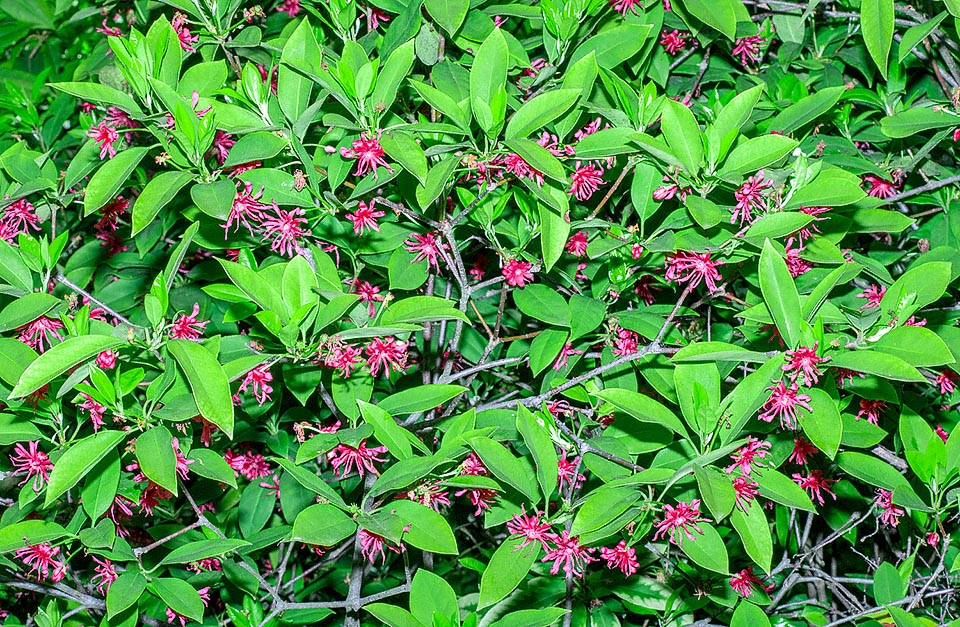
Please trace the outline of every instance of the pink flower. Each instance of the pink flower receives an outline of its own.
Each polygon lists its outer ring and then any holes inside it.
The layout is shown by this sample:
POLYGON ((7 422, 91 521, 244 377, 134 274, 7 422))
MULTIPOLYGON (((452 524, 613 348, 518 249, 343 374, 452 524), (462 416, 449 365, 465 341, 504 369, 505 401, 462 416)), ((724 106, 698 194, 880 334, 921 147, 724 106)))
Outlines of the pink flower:
POLYGON ((731 56, 739 56, 741 64, 745 66, 759 62, 762 56, 760 50, 760 46, 766 42, 765 38, 760 35, 739 38, 735 41, 735 45, 731 52, 731 56))
POLYGON ((827 492, 835 501, 837 497, 830 489, 831 485, 837 482, 837 480, 824 478, 821 470, 818 469, 810 471, 810 476, 805 477, 797 473, 792 474, 792 479, 802 488, 808 491, 811 499, 817 501, 821 506, 825 503, 822 492, 827 492))
POLYGON ((253 226, 249 223, 252 219, 257 225, 265 219, 264 211, 270 207, 259 201, 263 193, 263 187, 256 194, 252 193, 252 183, 244 183, 242 188, 237 191, 225 225, 225 240, 232 225, 236 224, 234 232, 238 230, 241 224, 247 228, 253 236, 253 226))
POLYGON ((83 392, 82 396, 86 399, 82 404, 78 405, 78 408, 88 411, 93 428, 96 434, 104 424, 103 416, 107 409, 106 407, 102 405, 87 394, 83 392))
POLYGON ((761 580, 757 576, 753 574, 753 567, 748 567, 734 575, 729 581, 730 587, 744 598, 750 598, 754 592, 754 586, 763 588, 761 580))
POLYGON ((198 340, 202 335, 204 331, 204 327, 209 324, 209 320, 200 322, 196 319, 199 313, 199 304, 195 302, 191 315, 182 314, 174 320, 169 332, 170 337, 176 339, 184 339, 192 341, 198 340))
POLYGON ((730 456, 734 463, 729 466, 725 469, 728 474, 738 467, 744 475, 750 475, 754 467, 759 468, 764 467, 760 460, 763 460, 768 454, 771 447, 771 443, 766 441, 762 441, 752 436, 748 436, 746 444, 738 449, 730 456))
POLYGON ((400 373, 406 369, 408 344, 393 337, 386 337, 382 338, 375 338, 365 347, 365 351, 371 376, 377 377, 382 367, 388 379, 391 375, 391 367, 400 373))
POLYGON ((882 511, 879 517, 882 524, 889 527, 897 527, 899 522, 899 518, 905 514, 905 510, 892 503, 892 491, 881 489, 877 489, 875 503, 882 511))
POLYGON ((536 512, 528 517, 525 513, 524 505, 521 505, 521 514, 514 515, 512 519, 506 523, 507 530, 514 538, 523 538, 522 542, 515 550, 521 549, 531 544, 538 543, 546 552, 550 551, 548 544, 556 539, 556 535, 551 532, 551 525, 541 520, 541 512, 536 512))
POLYGON ((42 581, 48 579, 54 582, 60 582, 66 575, 66 564, 55 559, 60 552, 60 547, 55 547, 47 542, 32 545, 24 539, 26 547, 14 550, 14 556, 26 566, 30 566, 29 574, 35 575, 37 579, 42 581), (52 574, 49 568, 53 567, 52 574))
POLYGON ((865 299, 867 302, 858 309, 862 310, 879 307, 882 300, 886 292, 886 287, 882 285, 871 285, 855 297, 865 299))
POLYGON ((105 370, 113 369, 116 365, 117 357, 117 353, 112 350, 106 350, 98 354, 96 361, 97 366, 105 370))
POLYGON ((141 127, 140 123, 132 119, 128 113, 116 107, 111 106, 107 108, 106 114, 106 120, 115 127, 131 129, 141 127))
POLYGON ((364 477, 364 469, 374 474, 379 474, 372 462, 382 463, 388 460, 376 456, 380 453, 386 453, 388 449, 383 446, 376 446, 368 448, 366 444, 367 440, 363 439, 354 447, 341 443, 332 451, 328 455, 336 477, 344 478, 349 475, 352 469, 356 469, 357 473, 360 477, 364 477))
POLYGON ((341 377, 345 379, 350 377, 352 370, 356 369, 362 362, 362 352, 357 348, 350 345, 340 345, 330 349, 324 360, 325 366, 339 370, 341 377))
POLYGON ((553 370, 559 370, 567 365, 569 356, 583 354, 584 350, 577 350, 572 348, 572 343, 567 342, 561 350, 553 365, 553 370))
POLYGON ((597 560, 590 555, 595 549, 583 547, 579 543, 579 536, 570 537, 568 530, 564 530, 554 540, 556 547, 546 553, 541 562, 554 561, 550 571, 551 574, 557 574, 562 566, 563 571, 576 577, 583 577, 584 569, 587 564, 597 560))
POLYGON ((188 26, 188 19, 186 15, 176 11, 171 22, 171 26, 177 34, 181 48, 187 52, 195 52, 196 50, 192 45, 200 40, 198 35, 191 35, 188 26))
POLYGON ((759 484, 753 481, 748 476, 739 476, 734 479, 732 483, 735 491, 736 505, 741 511, 746 512, 756 496, 759 494, 759 484))
POLYGON ((819 452, 818 448, 801 435, 794 439, 794 447, 788 459, 789 462, 801 465, 808 465, 809 457, 819 452))
POLYGON ((503 163, 505 170, 520 179, 526 178, 535 181, 538 185, 542 186, 544 182, 544 178, 543 174, 532 167, 519 155, 515 153, 509 153, 503 157, 503 163))
MULTIPOLYGON (((576 151, 574 147, 569 145, 565 146, 561 146, 556 135, 543 131, 537 143, 546 149, 555 156, 562 157, 574 156, 576 151)), ((577 168, 580 165, 578 161, 577 168)))
POLYGON ((249 449, 244 453, 238 454, 228 448, 223 455, 224 459, 237 475, 241 475, 252 481, 272 474, 272 470, 263 455, 255 453, 249 449))
POLYGON ((364 133, 361 138, 352 142, 352 149, 341 148, 340 153, 343 158, 357 159, 357 168, 354 176, 362 176, 372 171, 375 180, 377 180, 377 166, 383 166, 390 172, 394 171, 384 159, 385 153, 379 142, 379 135, 375 138, 369 137, 364 133))
POLYGON ((950 394, 954 391, 956 382, 960 381, 960 377, 954 372, 950 370, 941 370, 936 376, 934 381, 939 387, 939 391, 941 395, 946 395, 950 394))
POLYGON ((834 373, 836 381, 840 388, 843 389, 846 381, 852 381, 855 375, 858 378, 865 378, 865 375, 845 368, 834 368, 834 373))
POLYGON ((417 253, 412 263, 414 263, 426 260, 428 264, 428 268, 431 266, 439 271, 439 266, 437 258, 443 250, 449 250, 449 245, 440 243, 439 234, 435 231, 421 235, 417 233, 412 233, 409 239, 404 242, 406 250, 413 253, 417 253))
POLYGON ((274 474, 269 482, 259 482, 259 487, 266 489, 274 495, 275 500, 280 500, 280 487, 278 475, 274 474))
POLYGON ((614 347, 612 351, 614 355, 621 356, 629 355, 638 352, 639 336, 636 332, 620 327, 616 329, 617 336, 614 340, 614 347))
POLYGON ((376 312, 376 307, 375 303, 384 301, 385 296, 379 293, 379 287, 374 286, 368 282, 358 279, 347 279, 345 283, 352 286, 352 293, 359 295, 359 301, 368 303, 368 316, 373 317, 376 312))
POLYGON ((628 577, 637 571, 639 564, 636 558, 636 553, 635 549, 626 545, 626 541, 622 540, 613 548, 608 548, 604 547, 600 549, 600 557, 607 561, 607 567, 610 569, 618 568, 628 577))
POLYGON ((868 174, 862 176, 862 182, 869 185, 869 189, 865 190, 867 194, 876 198, 887 199, 897 195, 896 183, 873 175, 868 174))
POLYGON ((799 256, 803 249, 802 245, 793 249, 794 238, 788 238, 785 248, 785 260, 788 270, 792 278, 796 278, 812 269, 813 265, 799 256))
POLYGON ((813 347, 799 347, 795 350, 785 352, 788 362, 781 367, 782 371, 789 373, 791 382, 796 381, 798 375, 802 373, 804 377, 804 382, 807 387, 818 383, 819 377, 823 373, 818 369, 818 364, 828 361, 831 357, 821 357, 817 356, 818 342, 815 342, 813 347))
POLYGON ((670 31, 663 29, 661 33, 661 38, 659 42, 667 54, 674 56, 685 49, 688 41, 689 33, 676 30, 670 31))
POLYGON ((232 135, 221 130, 217 130, 214 137, 209 153, 213 153, 219 165, 223 165, 228 158, 230 149, 237 143, 232 137, 232 135))
POLYGON ((812 412, 812 408, 809 404, 810 398, 807 394, 798 394, 798 387, 796 383, 792 383, 788 389, 782 381, 776 381, 774 385, 768 388, 772 393, 762 408, 763 412, 758 415, 758 419, 770 423, 775 417, 779 419, 782 428, 789 429, 795 429, 797 425, 795 409, 798 405, 812 412))
POLYGON ((637 14, 637 6, 641 4, 640 0, 610 0, 610 6, 625 18, 628 11, 637 14))
POLYGON ((529 262, 514 259, 507 262, 502 269, 502 274, 508 285, 521 288, 534 280, 532 269, 533 264, 529 262))
POLYGON ((558 459, 558 487, 562 488, 565 485, 575 488, 579 488, 585 480, 585 476, 577 471, 580 462, 580 458, 576 457, 572 460, 567 460, 565 454, 558 459))
POLYGON ((379 8, 373 7, 368 8, 369 14, 369 28, 368 32, 378 29, 381 24, 385 24, 391 22, 391 17, 379 8))
POLYGON ((488 472, 483 463, 476 454, 471 452, 464 460, 461 464, 458 475, 462 476, 487 476, 488 472))
POLYGON ((277 7, 277 11, 287 13, 290 18, 295 18, 301 10, 299 0, 283 0, 280 6, 277 7))
POLYGON ((269 384, 273 379, 269 366, 264 364, 249 371, 244 378, 238 391, 246 392, 249 385, 253 394, 260 406, 270 399, 270 395, 273 390, 269 384))
POLYGON ((603 120, 598 116, 595 120, 589 123, 579 130, 574 133, 575 140, 578 142, 590 135, 597 132, 600 128, 603 120))
POLYGON ((797 234, 801 242, 812 237, 813 232, 820 233, 820 229, 816 227, 815 222, 820 221, 827 220, 830 218, 824 217, 818 217, 822 214, 831 211, 831 209, 827 207, 799 207, 800 212, 814 217, 814 221, 798 231, 797 234))
POLYGON ((261 225, 267 236, 272 237, 271 250, 285 256, 293 257, 297 247, 296 240, 304 236, 307 232, 305 228, 307 221, 303 216, 305 211, 299 207, 286 211, 280 209, 274 204, 274 215, 270 215, 264 219, 261 225))
POLYGON ((571 236, 565 246, 565 250, 576 257, 581 257, 585 255, 588 247, 588 237, 586 231, 578 231, 571 236))
POLYGON ((763 194, 763 190, 773 187, 773 181, 764 178, 764 174, 761 169, 755 176, 750 177, 734 194, 737 203, 732 213, 731 224, 736 223, 739 215, 739 226, 743 228, 744 222, 749 224, 753 222, 752 211, 757 210, 767 210, 766 200, 763 194))
POLYGON ((860 399, 859 404, 860 410, 856 416, 857 421, 863 418, 877 426, 880 414, 887 408, 887 403, 883 401, 877 400, 860 399))
POLYGON ((663 520, 654 524, 657 530, 653 538, 654 542, 667 536, 671 544, 679 545, 685 535, 692 542, 694 538, 691 534, 691 529, 702 535, 703 533, 698 524, 700 522, 709 522, 707 518, 703 518, 699 509, 701 501, 698 499, 694 499, 689 502, 678 502, 675 507, 668 504, 663 504, 663 520))
POLYGON ((21 233, 27 234, 30 229, 40 231, 40 218, 35 214, 35 207, 25 198, 20 198, 7 206, 0 220, 0 238, 12 243, 21 233))
POLYGON ((943 426, 938 424, 935 431, 936 435, 945 443, 946 443, 949 437, 949 433, 943 428, 943 426))
POLYGON ((57 332, 65 326, 57 319, 50 318, 44 315, 38 318, 32 322, 17 329, 20 333, 18 339, 38 352, 42 353, 53 344, 49 336, 62 341, 64 338, 57 332))
POLYGON ((106 596, 112 583, 117 580, 118 576, 113 564, 110 560, 105 558, 101 560, 98 556, 92 556, 92 560, 98 565, 93 569, 96 574, 91 577, 91 583, 94 583, 101 595, 106 596))
POLYGON ((925 540, 927 545, 933 547, 937 546, 940 541, 940 537, 938 533, 934 532, 930 532, 926 534, 925 540))
POLYGON ((475 488, 461 490, 455 493, 455 496, 462 496, 466 494, 472 505, 476 508, 473 515, 479 517, 486 511, 492 508, 498 496, 497 492, 493 489, 475 488))
POLYGON ((717 282, 723 280, 716 267, 723 265, 723 261, 711 259, 711 252, 699 253, 679 251, 667 257, 665 278, 670 282, 687 283, 690 288, 694 288, 704 281, 711 292, 718 290, 717 282))
POLYGON ((571 187, 568 193, 574 196, 582 202, 588 200, 598 189, 603 182, 603 170, 590 163, 581 166, 578 161, 578 167, 571 176, 571 187))
POLYGON ((379 233, 380 230, 376 219, 386 215, 383 211, 374 211, 375 199, 371 199, 369 206, 364 202, 360 201, 356 210, 352 213, 345 214, 345 217, 353 223, 353 230, 356 235, 362 235, 365 228, 370 228, 379 233))
POLYGON ((113 144, 119 140, 119 133, 110 125, 106 121, 102 121, 97 125, 93 126, 85 135, 95 140, 101 146, 100 157, 101 161, 108 156, 112 159, 117 153, 113 144))
POLYGON ((111 36, 118 37, 122 36, 122 31, 117 27, 111 27, 107 26, 107 19, 105 18, 102 22, 102 26, 95 29, 95 33, 96 32, 103 34, 109 37, 111 36))
POLYGON ((39 441, 27 442, 26 448, 22 443, 17 443, 14 448, 15 455, 9 456, 14 469, 14 474, 26 473, 26 477, 19 485, 25 485, 33 476, 33 492, 39 492, 43 484, 49 480, 49 473, 54 467, 47 454, 39 449, 39 441))
POLYGON ((361 556, 367 559, 371 564, 375 563, 375 558, 378 553, 381 557, 381 564, 385 563, 385 556, 384 547, 398 554, 402 553, 402 548, 392 546, 386 542, 384 537, 361 528, 357 531, 361 547, 361 556))

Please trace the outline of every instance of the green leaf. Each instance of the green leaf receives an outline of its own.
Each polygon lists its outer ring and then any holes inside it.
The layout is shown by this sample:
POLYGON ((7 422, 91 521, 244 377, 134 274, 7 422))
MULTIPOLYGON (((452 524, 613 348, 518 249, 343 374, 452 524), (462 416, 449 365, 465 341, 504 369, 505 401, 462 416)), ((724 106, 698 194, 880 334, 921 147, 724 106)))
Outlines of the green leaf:
POLYGON ((217 258, 230 280, 239 288, 254 302, 266 311, 272 311, 277 313, 284 324, 289 321, 290 313, 280 293, 279 285, 275 287, 254 270, 244 265, 217 258))
MULTIPOLYGON (((315 473, 307 470, 286 459, 277 457, 269 458, 276 463, 295 479, 301 486, 315 493, 319 496, 342 507, 347 507, 342 497, 334 489, 315 473)), ((335 443, 330 447, 335 446, 335 443)))
POLYGON ((518 290, 513 290, 512 295, 517 308, 523 313, 545 323, 566 327, 570 327, 570 318, 566 300, 557 292, 546 285, 532 284, 518 290))
POLYGON ((533 503, 539 502, 534 480, 524 468, 523 464, 502 444, 487 437, 472 437, 470 441, 470 445, 493 475, 499 479, 515 488, 533 503))
POLYGON ((123 573, 110 585, 106 600, 108 618, 112 618, 137 603, 142 594, 146 588, 147 580, 140 572, 128 571, 123 573))
POLYGON ((405 499, 401 499, 390 504, 387 508, 400 517, 404 523, 403 541, 421 550, 444 555, 458 555, 459 552, 453 530, 444 517, 432 509, 418 502, 405 499))
POLYGON ((732 42, 736 39, 737 19, 733 3, 729 0, 721 0, 714 2, 707 0, 683 0, 682 5, 684 9, 697 19, 718 31, 732 42))
POLYGON ((720 161, 740 134, 740 129, 746 124, 764 89, 763 85, 758 85, 736 95, 733 99, 720 110, 715 119, 706 129, 705 135, 707 148, 708 160, 711 167, 720 161))
POLYGON ((567 174, 561 162, 551 153, 534 141, 527 139, 517 138, 504 142, 507 147, 521 157, 532 167, 546 176, 562 184, 567 184, 567 174))
POLYGON ((68 490, 72 488, 83 478, 107 455, 116 448, 119 443, 129 436, 126 431, 103 430, 96 434, 87 437, 77 442, 67 449, 56 463, 48 481, 43 507, 47 507, 68 490))
POLYGON ((420 568, 414 575, 410 591, 410 607, 415 618, 425 625, 435 625, 435 617, 441 617, 447 619, 447 624, 459 625, 459 607, 456 593, 446 580, 428 570, 420 568))
POLYGON ((54 542, 65 536, 71 535, 61 525, 43 520, 31 519, 7 525, 0 529, 0 553, 10 552, 25 547, 26 543, 37 544, 44 542, 54 542))
POLYGON ((812 512, 816 511, 808 495, 793 481, 776 470, 768 468, 761 474, 752 475, 760 486, 760 494, 766 498, 791 508, 812 512))
POLYGON ((879 323, 883 324, 894 320, 906 320, 917 311, 941 298, 944 294, 953 277, 950 263, 945 261, 933 261, 928 263, 915 263, 888 288, 880 303, 881 317, 879 323))
POLYGON ((544 329, 531 341, 528 357, 530 368, 534 376, 538 376, 547 368, 552 366, 567 342, 569 335, 566 331, 555 329, 544 329))
POLYGON ((795 348, 800 340, 802 323, 799 294, 785 262, 769 240, 765 240, 759 263, 759 275, 761 292, 765 303, 782 337, 789 348, 795 348))
POLYGON ((932 33, 947 16, 948 12, 945 11, 933 18, 915 26, 908 28, 901 40, 899 49, 898 62, 902 62, 911 52, 917 46, 932 33))
POLYGON ((124 149, 99 168, 91 178, 86 188, 83 201, 84 205, 84 216, 88 216, 95 212, 116 196, 117 192, 128 182, 132 173, 149 149, 144 147, 124 149))
POLYGON ((570 529, 570 535, 577 536, 597 530, 604 527, 615 520, 635 504, 640 499, 641 495, 635 487, 617 487, 603 486, 588 494, 578 508, 570 529))
POLYGON ((699 528, 704 533, 692 532, 693 540, 684 536, 681 541, 682 532, 677 532, 678 543, 682 551, 696 564, 711 571, 722 574, 728 574, 729 568, 729 557, 725 546, 719 534, 713 526, 707 523, 699 523, 699 528))
POLYGON ((469 0, 424 0, 424 5, 428 13, 436 22, 441 27, 452 37, 457 33, 464 21, 470 6, 469 0))
POLYGON ((874 375, 882 378, 899 381, 918 383, 926 383, 926 379, 916 368, 900 358, 893 355, 871 350, 856 350, 833 355, 830 362, 831 367, 848 369, 857 372, 874 375))
POLYGON ((172 201, 181 189, 194 179, 190 172, 168 171, 158 173, 149 181, 135 201, 132 212, 132 236, 136 235, 150 224, 167 204, 172 201))
POLYGON ((860 201, 867 196, 860 186, 860 179, 855 174, 834 168, 823 170, 814 180, 803 187, 793 195, 785 205, 785 209, 795 209, 802 206, 819 206, 836 207, 853 204, 860 201))
POLYGON ((782 354, 769 359, 752 373, 748 374, 722 401, 719 410, 720 414, 728 418, 720 421, 721 435, 721 440, 725 445, 738 437, 742 429, 769 397, 768 388, 772 379, 780 376, 780 370, 784 359, 782 354))
POLYGON ((413 324, 425 322, 432 322, 457 319, 469 322, 465 314, 453 307, 453 301, 433 296, 413 296, 391 303, 386 309, 380 319, 380 325, 389 326, 399 324, 413 324))
POLYGON ((228 379, 216 357, 202 345, 191 341, 174 339, 167 342, 167 349, 177 362, 183 372, 192 391, 201 416, 218 426, 228 437, 232 439, 234 423, 234 411, 228 379))
POLYGON ((882 119, 880 125, 881 132, 888 137, 897 139, 910 137, 927 130, 960 126, 960 118, 954 115, 928 107, 914 107, 902 112, 882 119))
POLYGON ((241 535, 246 538, 252 538, 264 528, 272 516, 276 505, 276 500, 274 494, 260 486, 258 482, 251 482, 243 491, 239 503, 237 520, 241 535))
POLYGON ((736 492, 731 482, 726 476, 709 467, 705 468, 699 465, 694 465, 693 470, 702 499, 717 521, 723 520, 733 510, 736 500, 736 492))
POLYGON ((522 538, 507 538, 492 555, 488 564, 481 577, 479 599, 477 609, 481 610, 497 603, 516 589, 525 579, 530 569, 536 561, 540 553, 538 542, 523 548, 519 548, 521 543, 526 539, 522 538))
POLYGON ((29 323, 48 313, 64 301, 49 294, 40 292, 26 294, 10 302, 0 313, 0 332, 6 332, 16 329, 29 323))
POLYGON ((205 448, 195 448, 190 451, 186 458, 194 461, 190 466, 190 471, 198 475, 230 486, 236 490, 237 486, 235 472, 227 463, 220 454, 205 448))
POLYGON ((422 623, 415 618, 409 611, 399 607, 383 603, 373 603, 364 606, 363 609, 371 614, 378 620, 391 627, 425 627, 422 623))
POLYGON ((690 193, 684 201, 684 205, 688 210, 690 214, 700 227, 706 229, 710 229, 720 223, 723 217, 720 207, 710 200, 690 193))
POLYGON ((763 507, 759 501, 755 499, 751 504, 746 514, 740 509, 734 509, 731 518, 733 526, 742 540, 745 551, 763 571, 769 573, 771 568, 773 553, 773 540, 763 507))
POLYGON ((476 109, 479 103, 489 103, 493 102, 498 92, 505 87, 509 62, 509 52, 506 41, 500 29, 494 28, 487 36, 484 42, 477 49, 473 64, 473 68, 482 68, 482 71, 472 71, 469 76, 470 84, 470 100, 474 108, 474 115, 479 121, 485 113, 476 109))
POLYGON ((698 122, 691 111, 685 105, 669 99, 665 99, 662 117, 662 123, 663 135, 670 149, 683 164, 688 174, 692 176, 698 174, 703 157, 703 145, 701 133, 698 122))
POLYGON ((544 271, 549 272, 561 257, 570 232, 570 225, 565 216, 546 203, 540 203, 539 208, 540 223, 541 247, 544 263, 544 271))
POLYGON ((713 341, 709 342, 695 342, 679 350, 671 359, 676 363, 705 362, 731 362, 764 363, 769 359, 767 355, 763 353, 749 350, 739 346, 723 342, 713 341))
POLYGON ((188 618, 198 622, 202 621, 204 606, 200 596, 190 584, 183 580, 170 578, 158 578, 152 580, 149 585, 152 591, 168 606, 176 612, 188 618))
POLYGON ((771 623, 765 612, 759 607, 749 602, 743 601, 736 608, 731 619, 730 627, 770 627, 771 623))
POLYGON ((823 89, 802 99, 780 112, 770 123, 768 129, 777 131, 784 135, 792 133, 831 110, 846 90, 845 85, 840 85, 823 89))
POLYGON ((874 574, 873 595, 877 603, 883 605, 894 603, 902 600, 905 596, 907 591, 903 581, 896 567, 888 562, 882 562, 874 574))
POLYGON ((277 73, 277 95, 281 110, 290 123, 297 121, 309 105, 313 81, 306 76, 290 68, 309 66, 314 59, 320 58, 320 50, 308 19, 303 19, 287 40, 283 48, 277 73), (310 61, 306 60, 308 56, 312 57, 310 61))
POLYGON ((832 460, 836 456, 842 436, 843 428, 843 423, 835 402, 825 391, 817 388, 812 388, 805 391, 810 397, 810 405, 813 409, 812 413, 801 407, 797 413, 799 422, 804 432, 811 442, 832 460))
POLYGON ((231 149, 222 168, 227 168, 259 160, 263 161, 272 158, 289 146, 289 141, 273 132, 259 131, 243 135, 231 149))
POLYGON ((0 414, 0 446, 6 446, 20 442, 24 442, 43 439, 43 435, 30 419, 11 414, 0 414))
POLYGON ((922 327, 908 326, 902 326, 890 330, 874 343, 873 348, 878 351, 896 356, 916 367, 931 367, 954 363, 955 359, 949 348, 943 340, 931 330, 922 327))
POLYGON ((400 165, 417 179, 421 185, 426 185, 428 172, 427 161, 423 149, 413 136, 407 133, 398 131, 383 133, 380 139, 381 145, 388 156, 397 161, 400 165))
POLYGON ((791 153, 798 144, 797 140, 781 135, 763 135, 745 141, 734 147, 724 162, 720 174, 721 178, 728 173, 746 174, 755 172, 779 161, 791 153))
POLYGON ((27 366, 10 395, 11 399, 27 396, 75 366, 97 356, 100 352, 114 348, 124 343, 122 339, 97 335, 88 335, 84 336, 70 337, 45 352, 27 366))
POLYGON ((491 623, 488 627, 548 627, 555 624, 562 617, 569 612, 562 608, 550 607, 539 609, 531 609, 515 611, 511 612, 502 618, 491 623))
POLYGON ((652 24, 621 23, 620 25, 606 29, 588 39, 578 46, 570 58, 571 65, 593 53, 597 64, 601 68, 612 70, 633 57, 643 48, 644 44, 652 29, 652 24))
POLYGON ((672 411, 654 399, 639 393, 624 389, 612 388, 594 392, 598 398, 610 403, 623 412, 641 422, 660 424, 670 429, 683 437, 687 435, 685 427, 672 411))
POLYGON ((516 425, 519 432, 532 456, 537 472, 537 478, 545 499, 549 499, 557 485, 558 477, 558 458, 555 447, 545 424, 532 413, 524 405, 519 405, 517 409, 516 425))
POLYGON ((176 496, 178 494, 176 469, 177 463, 177 457, 173 446, 172 435, 168 429, 160 424, 149 429, 137 438, 136 445, 136 456, 141 470, 150 480, 164 488, 176 496))
MULTIPOLYGON (((373 92, 368 101, 374 107, 381 107, 385 111, 390 110, 400 90, 400 86, 405 78, 409 75, 414 62, 415 50, 414 40, 410 40, 395 49, 392 53, 388 54, 385 47, 381 47, 380 51, 381 67, 373 92)), ((419 15, 416 15, 416 24, 419 25, 420 21, 419 15)), ((408 11, 415 3, 411 2, 408 6, 408 11)))
POLYGON ((558 89, 544 93, 525 102, 508 121, 505 132, 505 139, 526 138, 532 133, 546 126, 569 110, 581 95, 581 89, 558 89))
POLYGON ((358 401, 360 412, 366 422, 373 427, 376 439, 387 448, 396 459, 405 459, 413 456, 412 444, 408 432, 397 424, 391 415, 381 407, 364 402, 358 401))
POLYGON ((304 509, 297 517, 294 522, 290 540, 321 546, 331 546, 338 543, 356 532, 357 524, 353 519, 332 504, 317 504, 304 509))
POLYGON ((862 0, 860 10, 860 21, 864 42, 871 57, 880 71, 881 75, 886 79, 889 54, 892 45, 894 32, 894 0, 862 0))
POLYGON ((193 563, 201 560, 219 556, 232 552, 244 546, 249 546, 250 543, 242 540, 226 538, 227 539, 214 539, 195 541, 176 548, 160 561, 160 565, 171 564, 193 563))
POLYGON ((468 391, 463 386, 449 384, 431 384, 406 389, 391 395, 379 402, 378 406, 383 410, 394 415, 402 415, 431 410, 468 391))
POLYGON ((142 115, 142 111, 132 97, 125 93, 110 86, 93 83, 79 82, 62 82, 58 83, 49 83, 50 87, 64 92, 83 100, 97 102, 118 107, 126 112, 137 116, 142 115))

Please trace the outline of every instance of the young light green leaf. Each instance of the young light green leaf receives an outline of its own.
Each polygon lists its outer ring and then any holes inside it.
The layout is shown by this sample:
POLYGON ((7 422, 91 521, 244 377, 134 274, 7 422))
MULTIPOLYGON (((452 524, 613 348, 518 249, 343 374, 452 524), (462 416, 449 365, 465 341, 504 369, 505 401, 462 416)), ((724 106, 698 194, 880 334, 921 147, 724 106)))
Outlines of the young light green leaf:
POLYGON ((862 0, 860 10, 860 21, 864 42, 870 55, 883 77, 887 79, 889 53, 892 45, 894 32, 894 0, 862 0))
POLYGON ((785 262, 768 239, 764 243, 759 262, 759 276, 761 292, 768 310, 788 348, 795 348, 800 340, 802 323, 799 294, 785 262))
POLYGON ((70 337, 45 352, 27 366, 10 395, 11 399, 27 396, 75 366, 95 357, 100 353, 123 344, 123 340, 114 337, 95 335, 70 337))
POLYGON ((55 465, 48 482, 43 507, 47 507, 68 490, 72 488, 83 478, 109 453, 114 450, 119 443, 129 436, 128 432, 111 430, 103 430, 98 433, 87 437, 77 442, 64 452, 55 465))
POLYGON ((84 216, 89 216, 115 197, 120 188, 129 180, 131 174, 149 150, 147 147, 126 148, 101 166, 91 178, 83 198, 84 208, 84 216))
POLYGON ((202 345, 191 341, 174 339, 168 342, 167 349, 177 362, 183 372, 192 391, 201 415, 222 429, 228 438, 232 438, 234 423, 234 411, 228 379, 216 357, 202 345))

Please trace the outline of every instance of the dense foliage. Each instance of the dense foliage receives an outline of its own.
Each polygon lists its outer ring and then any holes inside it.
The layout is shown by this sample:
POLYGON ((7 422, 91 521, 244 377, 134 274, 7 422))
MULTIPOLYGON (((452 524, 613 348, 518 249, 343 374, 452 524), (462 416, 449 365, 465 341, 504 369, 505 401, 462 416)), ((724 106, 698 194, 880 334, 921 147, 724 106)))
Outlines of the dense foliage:
POLYGON ((887 625, 945 625, 957 615, 960 359, 956 278, 960 275, 960 166, 955 142, 960 136, 960 3, 947 2, 726 0, 287 0, 255 6, 242 0, 172 0, 95 5, 82 0, 4 0, 0 159, 0 609, 3 625, 389 625, 396 627, 887 625))

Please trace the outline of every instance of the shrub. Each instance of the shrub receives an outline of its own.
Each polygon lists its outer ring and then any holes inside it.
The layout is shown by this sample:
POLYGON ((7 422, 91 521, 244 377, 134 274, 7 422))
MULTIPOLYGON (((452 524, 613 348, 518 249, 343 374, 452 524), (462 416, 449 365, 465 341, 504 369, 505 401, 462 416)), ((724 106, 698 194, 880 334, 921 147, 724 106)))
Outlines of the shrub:
POLYGON ((278 5, 182 0, 124 5, 8 0, 4 22, 0 230, 0 608, 7 625, 233 624, 238 627, 320 624, 417 626, 814 625, 942 625, 958 614, 955 579, 960 436, 956 434, 960 347, 954 282, 960 272, 956 140, 959 133, 956 5, 907 7, 885 0, 812 4, 742 0, 581 0, 516 3, 455 0, 286 0, 278 5))

